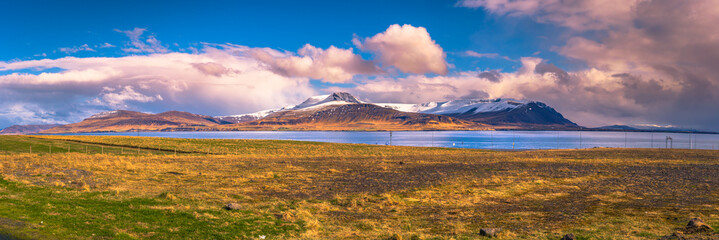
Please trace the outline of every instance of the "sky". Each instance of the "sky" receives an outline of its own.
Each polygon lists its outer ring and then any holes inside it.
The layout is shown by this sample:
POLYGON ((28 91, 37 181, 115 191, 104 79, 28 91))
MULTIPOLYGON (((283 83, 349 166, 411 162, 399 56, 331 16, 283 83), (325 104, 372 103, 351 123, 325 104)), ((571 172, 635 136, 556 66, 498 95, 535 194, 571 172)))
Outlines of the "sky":
POLYGON ((719 38, 715 25, 719 20, 719 1, 709 0, 682 1, 670 0, 497 0, 417 1, 175 1, 171 4, 161 1, 5 1, 0 13, 0 129, 15 124, 72 123, 102 111, 123 109, 155 113, 176 110, 215 116, 247 113, 297 104, 310 96, 344 90, 366 101, 409 103, 475 98, 509 98, 540 101, 549 104, 575 123, 591 127, 617 124, 670 126, 716 131, 719 127, 719 38))

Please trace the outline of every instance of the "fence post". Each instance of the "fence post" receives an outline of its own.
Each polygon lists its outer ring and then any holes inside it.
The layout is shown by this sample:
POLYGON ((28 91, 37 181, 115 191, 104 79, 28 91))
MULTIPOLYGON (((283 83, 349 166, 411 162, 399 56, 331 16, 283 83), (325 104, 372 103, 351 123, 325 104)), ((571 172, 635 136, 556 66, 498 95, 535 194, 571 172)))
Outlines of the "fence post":
POLYGON ((50 144, 49 147, 49 152, 51 155, 52 151, 52 144, 50 144))
POLYGON ((32 146, 30 146, 30 152, 32 155, 32 146))

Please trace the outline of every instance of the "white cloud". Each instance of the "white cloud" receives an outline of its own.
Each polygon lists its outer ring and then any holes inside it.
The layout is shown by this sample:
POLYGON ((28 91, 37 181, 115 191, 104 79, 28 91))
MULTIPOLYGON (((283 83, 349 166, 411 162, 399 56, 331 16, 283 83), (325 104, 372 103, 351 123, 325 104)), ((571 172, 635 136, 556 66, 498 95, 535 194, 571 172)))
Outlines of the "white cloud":
POLYGON ((506 56, 503 56, 497 53, 480 53, 470 50, 468 50, 464 52, 463 51, 462 55, 470 57, 483 58, 499 58, 510 61, 514 61, 512 59, 506 56))
POLYGON ((22 125, 29 124, 67 124, 68 122, 55 119, 54 117, 55 113, 47 111, 33 104, 15 103, 14 104, 0 105, 0 122, 7 125, 14 124, 22 125))
POLYGON ((131 101, 143 103, 158 101, 164 100, 160 94, 158 94, 155 96, 147 96, 141 93, 135 91, 132 86, 124 86, 117 91, 113 88, 107 87, 103 88, 103 92, 98 96, 100 97, 94 99, 91 103, 100 105, 107 106, 114 109, 124 109, 129 107, 127 103, 131 101))
POLYGON ((82 51, 90 51, 94 52, 96 51, 92 48, 87 45, 89 44, 84 44, 80 46, 68 47, 59 48, 58 50, 67 54, 70 54, 82 51))
POLYGON ((148 29, 144 28, 137 28, 137 27, 132 30, 128 30, 124 31, 115 29, 115 31, 125 34, 130 40, 129 46, 121 50, 131 53, 165 53, 169 51, 167 47, 161 44, 161 43, 153 34, 143 39, 142 34, 148 29))
POLYGON ((370 61, 363 60, 359 55, 354 54, 352 48, 347 49, 343 49, 332 46, 326 49, 317 48, 309 44, 307 44, 297 51, 297 55, 287 52, 281 52, 267 48, 260 48, 246 49, 251 55, 260 61, 268 65, 272 71, 286 76, 307 77, 317 79, 321 79, 326 82, 337 83, 349 82, 356 74, 375 74, 383 72, 374 64, 370 61))
POLYGON ((116 46, 106 42, 107 43, 105 43, 98 45, 94 46, 97 48, 111 48, 116 47, 116 46))
POLYGON ((393 66, 402 71, 407 73, 422 74, 429 73, 446 74, 448 66, 445 60, 446 55, 442 48, 432 39, 427 31, 424 27, 416 27, 409 25, 403 25, 393 24, 384 32, 362 40, 356 37, 353 39, 353 43, 362 50, 371 52, 378 55, 379 61, 385 66, 393 66))

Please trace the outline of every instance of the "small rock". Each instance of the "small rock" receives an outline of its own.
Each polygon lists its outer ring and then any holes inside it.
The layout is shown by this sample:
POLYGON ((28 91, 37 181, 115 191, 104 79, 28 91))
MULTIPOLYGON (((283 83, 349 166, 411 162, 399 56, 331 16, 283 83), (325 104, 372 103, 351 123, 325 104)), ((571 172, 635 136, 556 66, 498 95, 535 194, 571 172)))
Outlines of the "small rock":
POLYGON ((685 228, 685 233, 696 233, 709 232, 713 232, 713 230, 710 226, 706 224, 699 218, 694 218, 689 221, 689 222, 685 228))
POLYGON ((659 240, 684 240, 686 239, 682 234, 678 233, 672 233, 674 234, 664 236, 659 240))
POLYGON ((401 240, 403 239, 401 235, 397 234, 394 234, 390 237, 386 239, 389 240, 401 240))
POLYGON ((574 235, 570 233, 571 234, 567 234, 560 239, 562 240, 574 240, 576 239, 574 235))
POLYGON ((480 235, 492 238, 490 237, 495 237, 503 230, 500 228, 484 228, 480 229, 480 235))
POLYGON ((230 210, 237 210, 241 209, 241 205, 237 203, 229 203, 223 207, 225 208, 223 209, 230 210))

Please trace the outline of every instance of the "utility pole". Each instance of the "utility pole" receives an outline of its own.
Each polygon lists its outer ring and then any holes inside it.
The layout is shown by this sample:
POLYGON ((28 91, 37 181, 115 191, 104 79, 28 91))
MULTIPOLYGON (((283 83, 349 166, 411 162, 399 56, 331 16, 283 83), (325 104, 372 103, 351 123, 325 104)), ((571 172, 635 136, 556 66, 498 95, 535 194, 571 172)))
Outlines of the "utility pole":
POLYGON ((434 131, 432 131, 431 134, 431 146, 434 147, 434 131))
POLYGON ((579 149, 583 148, 582 147, 582 133, 581 129, 579 133, 580 135, 580 140, 579 149))
POLYGON ((627 148, 627 133, 625 129, 624 133, 625 137, 624 141, 625 139, 625 143, 624 148, 627 148))
POLYGON ((490 132, 490 138, 491 144, 490 149, 493 149, 494 148, 493 144, 494 146, 493 141, 493 132, 490 132))
POLYGON ((651 136, 651 148, 654 148, 653 141, 654 137, 654 133, 652 131, 651 136))
POLYGON ((392 131, 389 131, 389 145, 392 146, 392 133, 393 135, 392 131))
POLYGON ((559 143, 559 134, 557 131, 556 136, 556 149, 559 149, 560 148, 559 143))

